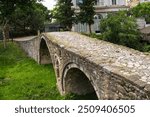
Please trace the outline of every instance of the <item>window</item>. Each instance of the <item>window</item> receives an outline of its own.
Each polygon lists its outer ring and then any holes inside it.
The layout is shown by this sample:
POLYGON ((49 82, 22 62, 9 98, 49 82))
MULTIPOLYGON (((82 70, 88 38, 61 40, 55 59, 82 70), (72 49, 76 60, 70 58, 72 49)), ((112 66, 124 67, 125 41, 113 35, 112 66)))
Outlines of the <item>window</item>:
POLYGON ((116 5, 116 0, 112 0, 112 5, 116 5))
POLYGON ((82 4, 83 2, 83 0, 76 0, 76 5, 82 4))
POLYGON ((96 0, 95 5, 99 5, 99 0, 96 0))
POLYGON ((100 13, 98 16, 99 19, 103 19, 103 17, 100 13))
POLYGON ((99 4, 100 6, 104 6, 104 0, 99 0, 99 4))

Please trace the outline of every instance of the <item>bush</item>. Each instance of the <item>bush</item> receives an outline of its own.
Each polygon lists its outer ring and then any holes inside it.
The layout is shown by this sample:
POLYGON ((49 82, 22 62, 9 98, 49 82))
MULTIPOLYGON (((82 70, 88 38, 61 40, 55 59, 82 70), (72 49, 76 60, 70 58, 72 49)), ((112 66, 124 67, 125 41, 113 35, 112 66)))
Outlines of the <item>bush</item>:
POLYGON ((144 52, 150 52, 150 44, 144 44, 143 49, 144 52))
POLYGON ((146 22, 149 23, 150 23, 150 2, 144 2, 142 3, 141 3, 131 9, 130 10, 130 14, 134 15, 136 17, 141 17, 145 18, 146 22))
POLYGON ((102 40, 103 39, 101 34, 92 33, 91 35, 90 33, 90 37, 95 38, 102 40))
POLYGON ((15 30, 17 31, 13 31, 12 34, 13 37, 21 37, 26 36, 37 35, 37 31, 30 30, 20 31, 22 30, 19 31, 15 30))
POLYGON ((103 38, 101 34, 92 33, 90 34, 81 32, 83 33, 80 34, 91 37, 92 38, 96 38, 102 40, 103 38))
POLYGON ((103 19, 100 23, 100 28, 102 32, 102 36, 104 39, 104 40, 114 43, 123 45, 129 47, 137 49, 140 44, 140 34, 137 28, 137 26, 136 21, 134 17, 128 16, 128 15, 127 11, 118 11, 120 12, 108 14, 108 17, 103 19))

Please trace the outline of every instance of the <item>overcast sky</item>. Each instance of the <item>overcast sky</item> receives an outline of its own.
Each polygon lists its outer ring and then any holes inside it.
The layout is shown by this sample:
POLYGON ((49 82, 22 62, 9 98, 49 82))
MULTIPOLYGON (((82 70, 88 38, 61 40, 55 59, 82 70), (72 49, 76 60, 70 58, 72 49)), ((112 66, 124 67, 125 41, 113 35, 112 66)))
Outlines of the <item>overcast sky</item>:
POLYGON ((42 4, 48 8, 50 10, 51 8, 52 10, 55 4, 56 4, 56 0, 43 0, 42 4))

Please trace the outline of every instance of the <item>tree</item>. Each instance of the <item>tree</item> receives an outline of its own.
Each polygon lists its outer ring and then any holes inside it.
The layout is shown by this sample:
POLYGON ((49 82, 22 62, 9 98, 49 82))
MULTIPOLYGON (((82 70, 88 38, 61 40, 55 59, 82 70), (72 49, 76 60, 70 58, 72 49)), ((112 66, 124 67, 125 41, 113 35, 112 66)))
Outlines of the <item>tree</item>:
POLYGON ((0 16, 1 20, 0 18, 1 28, 3 29, 1 29, 3 34, 4 44, 4 48, 6 48, 6 39, 5 30, 8 24, 10 16, 13 12, 15 7, 16 2, 14 1, 11 2, 7 0, 0 0, 0 16))
POLYGON ((125 11, 119 11, 119 12, 108 14, 107 18, 102 19, 100 23, 100 26, 101 30, 104 40, 105 40, 115 43, 123 45, 134 48, 136 49, 138 45, 139 41, 139 34, 140 34, 137 28, 137 26, 136 21, 134 17, 126 15, 129 14, 125 11))
POLYGON ((24 9, 20 8, 16 8, 15 12, 13 13, 12 18, 10 23, 13 28, 14 26, 14 30, 13 33, 16 37, 17 36, 29 35, 30 33, 35 34, 36 34, 37 30, 43 30, 44 28, 44 22, 48 20, 49 20, 49 10, 44 6, 40 3, 32 3, 32 5, 30 6, 25 6, 25 8, 24 9))
POLYGON ((94 20, 95 10, 94 5, 96 2, 96 0, 83 0, 78 3, 80 10, 78 17, 79 21, 82 23, 87 23, 89 27, 89 32, 92 33, 91 28, 91 26, 94 22, 93 18, 94 20))
POLYGON ((30 23, 29 27, 33 30, 35 31, 39 30, 43 30, 44 26, 44 22, 49 20, 49 10, 44 6, 40 3, 35 3, 33 7, 35 8, 30 10, 32 11, 30 12, 31 14, 29 20, 30 18, 30 22, 28 23, 30 23))
POLYGON ((5 29, 8 27, 11 20, 11 17, 15 10, 15 9, 19 7, 20 8, 24 8, 24 6, 30 6, 32 3, 38 1, 36 0, 0 0, 0 19, 1 17, 0 22, 3 34, 4 46, 5 49, 6 47, 6 34, 5 34, 7 30, 5 29))
POLYGON ((145 18, 146 22, 149 23, 150 23, 150 2, 143 2, 145 3, 141 3, 134 7, 130 10, 131 14, 136 17, 141 17, 145 18))
POLYGON ((58 0, 56 6, 53 10, 52 12, 53 18, 55 18, 57 21, 58 22, 67 28, 65 29, 71 31, 73 22, 74 22, 74 9, 70 8, 73 6, 72 0, 58 0))

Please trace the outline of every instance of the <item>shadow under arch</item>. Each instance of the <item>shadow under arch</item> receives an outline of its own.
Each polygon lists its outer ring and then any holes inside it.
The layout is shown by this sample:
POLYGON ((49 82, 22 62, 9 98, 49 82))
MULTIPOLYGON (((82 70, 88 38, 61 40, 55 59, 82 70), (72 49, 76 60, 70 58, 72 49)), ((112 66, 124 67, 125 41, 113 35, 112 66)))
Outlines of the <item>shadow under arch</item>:
POLYGON ((48 64, 52 63, 52 61, 49 49, 48 48, 47 44, 45 40, 46 39, 41 38, 39 49, 39 63, 42 64, 48 64))
POLYGON ((93 85, 90 80, 88 75, 85 74, 82 69, 79 68, 76 64, 72 63, 70 64, 68 64, 65 68, 63 72, 62 83, 62 89, 65 94, 69 94, 72 93, 77 95, 77 98, 75 99, 89 99, 87 100, 94 99, 98 99, 98 97, 96 93, 96 90, 95 90, 93 85))

